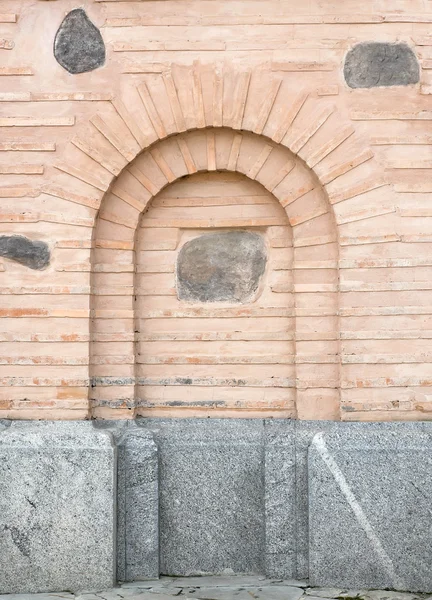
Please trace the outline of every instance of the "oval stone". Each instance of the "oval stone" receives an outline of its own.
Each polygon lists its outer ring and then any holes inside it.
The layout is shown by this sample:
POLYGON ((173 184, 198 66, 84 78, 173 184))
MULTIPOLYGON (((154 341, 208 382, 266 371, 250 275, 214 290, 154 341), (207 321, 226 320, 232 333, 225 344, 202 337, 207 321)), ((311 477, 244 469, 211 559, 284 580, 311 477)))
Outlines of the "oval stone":
POLYGON ((30 268, 36 270, 41 270, 48 266, 50 259, 50 251, 48 246, 45 242, 38 240, 34 241, 26 237, 19 235, 2 235, 0 238, 0 256, 17 262, 30 268))
POLYGON ((265 270, 266 262, 265 244, 261 235, 245 231, 227 232, 203 235, 192 240, 184 245, 179 254, 177 262, 177 293, 180 300, 200 302, 224 302, 242 303, 252 300, 259 286, 260 279, 265 270))
POLYGON ((349 88, 368 88, 384 86, 412 85, 419 81, 419 67, 417 59, 412 49, 406 43, 394 43, 369 42, 356 45, 347 54, 344 66, 344 76, 349 88))
POLYGON ((57 32, 54 43, 54 55, 59 64, 70 73, 77 74, 91 71, 101 66, 105 63, 105 47, 103 39, 99 30, 89 19, 84 10, 79 8, 73 10, 66 16, 57 32))

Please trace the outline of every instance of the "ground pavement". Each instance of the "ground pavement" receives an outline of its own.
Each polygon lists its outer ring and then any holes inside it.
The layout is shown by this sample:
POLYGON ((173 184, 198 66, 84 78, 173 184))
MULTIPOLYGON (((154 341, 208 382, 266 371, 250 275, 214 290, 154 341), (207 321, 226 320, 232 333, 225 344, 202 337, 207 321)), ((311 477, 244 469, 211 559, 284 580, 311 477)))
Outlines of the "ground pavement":
POLYGON ((417 594, 380 590, 353 590, 338 588, 309 588, 306 581, 268 579, 257 576, 210 576, 208 577, 162 577, 158 580, 129 583, 107 591, 85 592, 78 594, 66 593, 22 594, 0 595, 0 600, 171 600, 175 598, 187 600, 348 600, 432 600, 432 594, 417 594))

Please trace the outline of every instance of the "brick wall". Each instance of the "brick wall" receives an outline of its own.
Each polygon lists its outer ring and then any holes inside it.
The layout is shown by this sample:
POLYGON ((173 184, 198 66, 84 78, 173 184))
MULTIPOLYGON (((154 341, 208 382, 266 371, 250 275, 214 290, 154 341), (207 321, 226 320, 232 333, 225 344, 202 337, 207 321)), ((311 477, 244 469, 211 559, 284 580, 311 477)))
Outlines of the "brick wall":
POLYGON ((164 0, 155 1, 89 0, 2 0, 0 8, 0 254, 1 286, 0 418, 48 419, 129 418, 137 414, 163 416, 264 416, 354 420, 423 420, 430 414, 432 307, 431 125, 432 3, 428 0, 371 1, 360 6, 352 1, 164 0), (252 293, 239 301, 178 299, 179 253, 186 243, 206 235, 241 231, 262 236, 267 262, 252 293), (78 21, 62 20, 76 7, 87 11, 72 14, 78 21))

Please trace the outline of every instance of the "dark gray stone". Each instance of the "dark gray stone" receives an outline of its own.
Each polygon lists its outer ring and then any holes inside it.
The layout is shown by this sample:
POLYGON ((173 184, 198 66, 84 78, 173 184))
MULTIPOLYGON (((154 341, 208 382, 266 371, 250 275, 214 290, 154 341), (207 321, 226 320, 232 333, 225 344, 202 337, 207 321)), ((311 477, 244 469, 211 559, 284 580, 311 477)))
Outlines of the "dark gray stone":
POLYGON ((118 452, 118 480, 117 513, 118 517, 117 540, 117 579, 121 581, 132 581, 149 578, 157 578, 159 574, 159 505, 158 462, 157 449, 151 432, 137 426, 133 421, 117 442, 118 452))
POLYGON ((418 592, 432 592, 432 524, 430 502, 432 495, 432 424, 422 423, 391 424, 387 423, 368 424, 362 423, 355 426, 340 425, 329 434, 316 434, 309 451, 309 481, 310 579, 311 585, 359 588, 387 588, 418 592))
POLYGON ((194 239, 184 245, 179 254, 177 264, 177 291, 179 299, 188 301, 215 302, 223 301, 240 303, 251 300, 257 290, 266 265, 266 252, 263 238, 258 234, 245 231, 231 231, 222 233, 206 234, 194 239))
POLYGON ((114 581, 115 503, 115 450, 109 433, 95 430, 91 422, 13 422, 10 427, 0 432, 0 593, 28 593, 70 590, 75 591, 92 588, 101 589, 111 587, 114 581))
POLYGON ((36 270, 40 270, 45 268, 49 265, 50 259, 50 251, 47 243, 40 241, 34 241, 20 235, 2 235, 0 238, 0 256, 13 260, 30 268, 36 270))
POLYGON ((105 47, 103 39, 99 30, 89 19, 83 9, 78 8, 69 12, 63 21, 56 35, 54 42, 54 55, 56 59, 62 67, 72 74, 77 74, 92 71, 101 66, 105 63, 105 47))
POLYGON ((296 563, 297 553, 295 496, 296 490, 295 441, 295 422, 287 420, 275 420, 267 419, 265 423, 265 521, 266 527, 265 572, 268 577, 291 578, 296 577, 296 563))
POLYGON ((153 431, 159 451, 160 479, 160 548, 161 574, 186 575, 209 573, 219 574, 230 568, 235 573, 264 573, 265 522, 264 515, 264 469, 263 420, 241 419, 140 419, 137 424, 153 431))
POLYGON ((349 88, 367 88, 383 86, 391 86, 415 84, 419 81, 419 67, 417 59, 412 49, 406 43, 395 43, 370 42, 357 45, 347 53, 344 66, 344 76, 349 88))

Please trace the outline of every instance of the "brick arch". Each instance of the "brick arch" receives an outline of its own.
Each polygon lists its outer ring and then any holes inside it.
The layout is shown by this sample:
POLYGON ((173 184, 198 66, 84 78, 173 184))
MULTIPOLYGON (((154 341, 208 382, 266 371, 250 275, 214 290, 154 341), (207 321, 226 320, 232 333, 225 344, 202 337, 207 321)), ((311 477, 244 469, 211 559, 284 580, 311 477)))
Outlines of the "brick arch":
MULTIPOLYGON (((62 160, 56 164, 47 193, 84 207, 86 218, 78 221, 87 227, 90 221, 101 222, 100 216, 112 212, 109 203, 115 190, 120 191, 120 174, 129 173, 135 158, 160 153, 160 144, 177 139, 184 164, 188 162, 187 152, 181 141, 186 132, 199 131, 204 134, 206 147, 212 148, 212 132, 225 128, 237 133, 237 143, 249 132, 258 136, 263 142, 261 158, 254 154, 255 162, 248 166, 249 173, 258 168, 257 181, 266 173, 267 167, 278 154, 273 147, 283 148, 299 158, 313 173, 314 184, 319 184, 326 201, 326 212, 313 216, 318 205, 324 210, 323 200, 306 206, 303 201, 317 193, 310 190, 300 202, 298 198, 281 198, 287 205, 287 211, 295 232, 309 228, 306 242, 299 241, 297 254, 302 247, 308 270, 319 269, 322 274, 337 266, 337 250, 329 261, 315 259, 316 249, 322 247, 337 248, 338 225, 375 216, 375 212, 363 208, 377 191, 386 203, 392 203, 392 189, 388 186, 370 147, 337 106, 337 101, 324 89, 299 89, 293 78, 280 78, 269 72, 237 72, 230 68, 210 68, 196 64, 192 67, 173 66, 162 74, 150 74, 138 83, 124 89, 119 97, 99 105, 97 115, 81 125, 80 133, 61 151, 62 160), (321 224, 326 220, 333 225, 326 227, 321 224), (296 215, 294 211, 301 206, 303 211, 296 215), (296 219, 305 219, 304 224, 297 223, 296 219)), ((322 397, 333 397, 339 385, 339 376, 335 367, 320 381, 307 378, 311 368, 299 366, 298 371, 304 370, 304 376, 298 377, 297 414, 304 418, 337 418, 336 412, 320 413, 319 407, 322 397), (308 397, 305 411, 300 410, 302 396, 308 397)), ((110 385, 106 395, 107 403, 116 398, 119 407, 114 416, 129 416, 132 411, 125 407, 131 397, 133 377, 131 369, 105 367, 101 363, 99 373, 104 377, 115 372, 120 386, 110 385)), ((121 249, 122 239, 106 240, 107 248, 98 247, 98 224, 95 229, 93 257, 93 279, 105 269, 112 269, 101 252, 133 252, 127 244, 121 249)), ((94 341, 92 362, 111 362, 109 356, 95 360, 97 343, 115 339, 111 331, 98 332, 96 325, 103 310, 105 317, 111 313, 106 308, 93 308, 94 341)), ((318 278, 322 289, 333 290, 337 283, 330 277, 329 281, 318 278)), ((131 306, 117 309, 116 314, 131 318, 131 306)), ((115 338, 133 344, 130 330, 115 338)), ((318 335, 316 347, 322 359, 321 340, 318 335)), ((325 318, 337 319, 334 307, 325 318)), ((313 357, 309 352, 303 364, 313 363, 313 357)), ((333 333, 328 333, 329 341, 333 341, 336 328, 332 326, 333 333)), ((134 208, 139 211, 143 208, 141 199, 134 208)), ((121 358, 127 364, 133 352, 121 358)), ((102 295, 95 284, 93 291, 98 297, 102 295)), ((147 194, 157 193, 150 184, 147 194)), ((96 377, 92 382, 98 386, 101 380, 96 377)), ((129 213, 116 218, 131 218, 129 213)), ((308 283, 299 283, 306 291, 308 283)), ((316 335, 310 328, 309 337, 316 335)), ((234 143, 232 149, 235 157, 236 148, 234 143)))
MULTIPOLYGON (((337 337, 338 282, 337 266, 338 250, 336 224, 324 189, 311 169, 287 148, 260 135, 244 132, 240 133, 227 128, 208 128, 182 133, 160 141, 138 156, 123 172, 105 196, 97 218, 93 243, 93 292, 92 317, 93 339, 91 358, 93 381, 91 399, 94 417, 109 411, 115 416, 133 415, 135 406, 135 356, 134 285, 136 233, 141 216, 153 198, 172 183, 195 173, 232 171, 239 173, 256 182, 274 197, 284 209, 291 227, 294 251, 293 280, 290 292, 294 294, 294 306, 289 309, 273 309, 272 314, 285 312, 295 320, 293 337, 297 348, 293 356, 296 378, 290 385, 296 389, 296 412, 280 411, 279 416, 300 416, 304 418, 337 418, 339 408, 338 391, 338 358, 337 337)), ((250 219, 233 225, 240 227, 277 227, 277 222, 250 219)), ((229 223, 214 222, 215 229, 227 227, 229 223)))
POLYGON ((269 141, 285 147, 298 156, 310 167, 326 191, 338 224, 344 221, 344 202, 353 203, 361 195, 387 185, 382 167, 376 159, 370 146, 328 91, 322 88, 298 89, 297 78, 282 78, 266 71, 238 72, 229 67, 221 68, 196 64, 191 67, 175 65, 161 74, 149 75, 138 84, 134 83, 111 101, 98 104, 98 114, 80 124, 79 132, 61 151, 61 158, 52 174, 52 184, 46 185, 46 193, 95 209, 94 218, 105 193, 124 169, 140 154, 160 141, 183 132, 201 129, 226 127, 238 131, 245 131, 266 137, 269 141))

